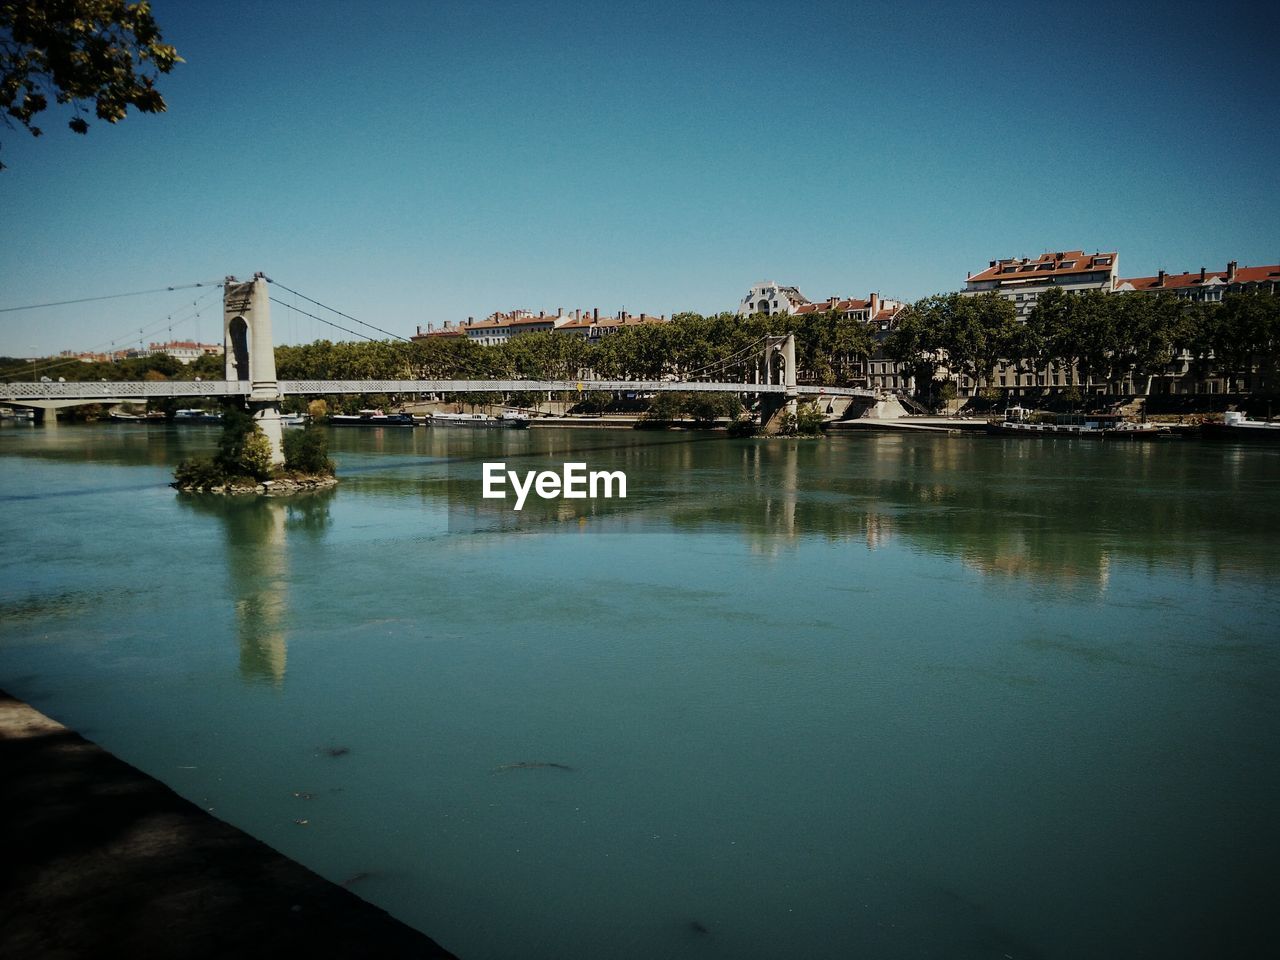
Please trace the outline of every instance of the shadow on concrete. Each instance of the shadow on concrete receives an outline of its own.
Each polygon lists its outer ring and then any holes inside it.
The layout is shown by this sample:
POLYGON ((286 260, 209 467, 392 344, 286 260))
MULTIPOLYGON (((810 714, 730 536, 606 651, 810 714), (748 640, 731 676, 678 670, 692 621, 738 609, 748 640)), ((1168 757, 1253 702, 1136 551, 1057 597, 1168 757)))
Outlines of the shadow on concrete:
POLYGON ((452 957, 442 947, 378 909, 186 801, 161 784, 22 703, 0 693, 0 956, 35 958, 129 955, 151 957, 452 957))

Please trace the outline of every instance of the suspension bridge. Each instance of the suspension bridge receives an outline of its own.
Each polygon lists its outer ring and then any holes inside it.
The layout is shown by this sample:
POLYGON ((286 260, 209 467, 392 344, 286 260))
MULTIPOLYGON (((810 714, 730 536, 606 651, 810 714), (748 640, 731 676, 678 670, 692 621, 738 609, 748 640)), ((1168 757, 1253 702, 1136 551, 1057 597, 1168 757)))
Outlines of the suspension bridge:
MULTIPOLYGON (((277 380, 270 310, 271 301, 298 309, 269 295, 269 278, 260 273, 244 283, 229 276, 223 284, 224 379, 218 380, 113 381, 64 382, 45 377, 37 381, 0 383, 0 403, 35 409, 42 419, 45 411, 91 403, 117 403, 165 398, 198 400, 243 397, 280 458, 279 408, 282 397, 296 395, 392 394, 406 397, 447 394, 540 392, 569 394, 591 392, 629 393, 696 392, 756 395, 762 399, 762 419, 781 409, 794 412, 797 401, 803 396, 875 400, 876 392, 865 388, 803 386, 796 382, 795 341, 792 335, 764 337, 733 354, 687 375, 688 379, 626 380, 586 378, 574 380, 457 380, 451 379, 277 380), (732 372, 745 378, 740 380, 715 379, 732 372)), ((368 324, 363 324, 392 338, 406 339, 368 324)), ((355 318, 335 310, 341 316, 358 323, 355 318)), ((357 332, 331 323, 349 333, 357 332)))

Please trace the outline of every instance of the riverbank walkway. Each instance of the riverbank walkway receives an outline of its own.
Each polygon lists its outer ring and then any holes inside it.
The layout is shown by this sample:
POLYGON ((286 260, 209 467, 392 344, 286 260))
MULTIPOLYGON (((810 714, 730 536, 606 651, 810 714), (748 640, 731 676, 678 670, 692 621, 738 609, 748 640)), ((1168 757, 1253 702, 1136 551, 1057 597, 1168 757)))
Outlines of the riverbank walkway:
POLYGON ((116 956, 167 958, 341 957, 451 958, 438 944, 345 889, 326 880, 182 798, 162 784, 0 690, 0 914, 0 956, 36 959, 116 956))

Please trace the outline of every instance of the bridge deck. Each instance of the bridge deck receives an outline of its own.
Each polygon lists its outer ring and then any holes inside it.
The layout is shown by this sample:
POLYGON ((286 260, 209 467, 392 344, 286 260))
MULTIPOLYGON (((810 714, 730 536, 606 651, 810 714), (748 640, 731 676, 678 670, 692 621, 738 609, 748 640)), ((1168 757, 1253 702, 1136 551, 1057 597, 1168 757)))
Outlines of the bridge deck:
MULTIPOLYGON (((279 381, 281 395, 470 393, 477 392, 632 392, 647 393, 680 391, 765 394, 787 394, 788 388, 781 384, 761 384, 664 380, 650 381, 585 380, 581 381, 483 380, 380 380, 334 381, 309 380, 305 381, 279 381)), ((157 398, 206 398, 249 395, 253 386, 249 381, 211 381, 75 382, 25 382, 0 384, 0 402, 48 401, 119 402, 122 398, 134 400, 157 398)), ((876 391, 851 387, 822 387, 801 385, 793 389, 801 395, 820 395, 834 397, 875 397, 876 391)))

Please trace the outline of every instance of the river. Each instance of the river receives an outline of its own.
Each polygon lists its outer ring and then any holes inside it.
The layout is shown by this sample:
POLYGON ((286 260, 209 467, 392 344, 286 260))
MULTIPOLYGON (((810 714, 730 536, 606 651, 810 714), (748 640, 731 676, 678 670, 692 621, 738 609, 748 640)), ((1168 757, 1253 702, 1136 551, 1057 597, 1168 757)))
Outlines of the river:
POLYGON ((933 958, 1228 957, 1273 939, 1280 774, 1280 450, 1176 441, 1132 445, 969 436, 865 434, 810 440, 733 440, 707 434, 587 431, 345 430, 330 435, 342 482, 335 491, 288 500, 180 496, 166 485, 177 459, 214 449, 214 427, 0 427, 0 684, 201 805, 424 931, 463 958, 933 958), (570 460, 627 473, 627 499, 531 502, 520 513, 479 495, 481 462, 500 460, 519 470, 570 460))

